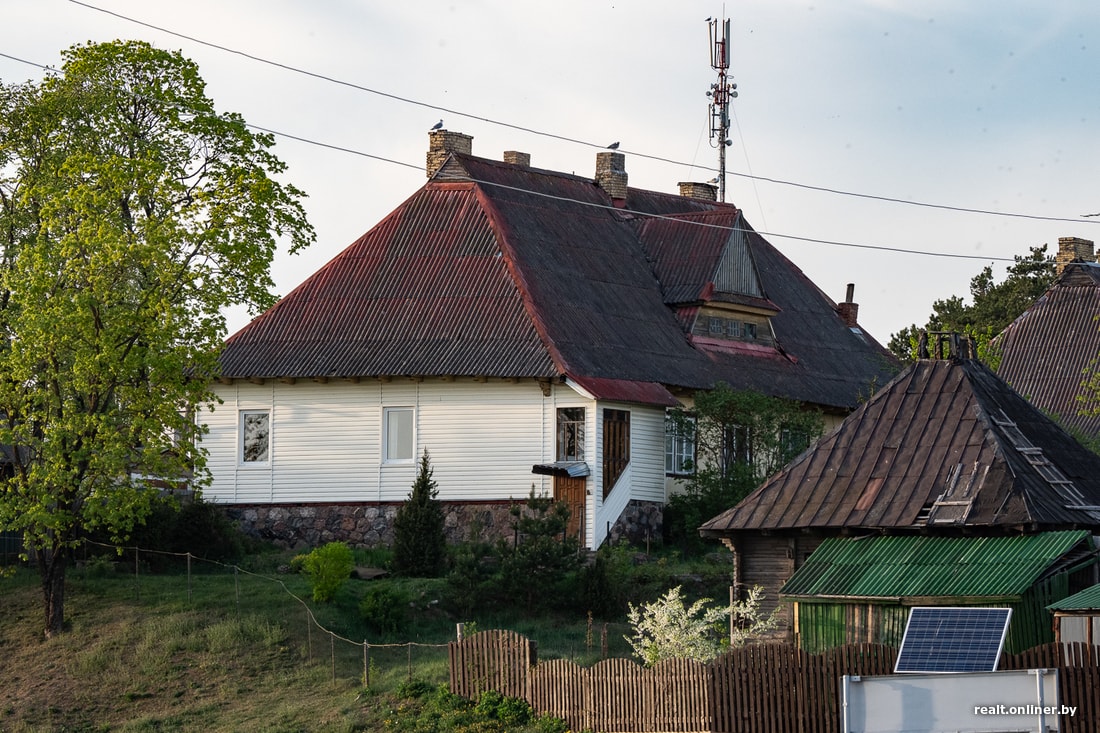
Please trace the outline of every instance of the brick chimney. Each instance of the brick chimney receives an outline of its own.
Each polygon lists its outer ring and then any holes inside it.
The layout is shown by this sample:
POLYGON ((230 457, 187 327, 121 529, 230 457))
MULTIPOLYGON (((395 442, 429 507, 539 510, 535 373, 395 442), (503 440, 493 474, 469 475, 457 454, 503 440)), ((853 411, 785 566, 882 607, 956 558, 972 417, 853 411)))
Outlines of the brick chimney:
POLYGON ((530 154, 522 152, 509 150, 503 152, 503 161, 509 164, 530 167, 531 163, 531 158, 530 154))
POLYGON ((717 202, 717 186, 712 184, 696 182, 678 182, 679 190, 681 196, 717 202))
POLYGON ((1096 261, 1094 242, 1089 240, 1076 237, 1060 237, 1058 251, 1055 257, 1056 273, 1060 276, 1067 264, 1075 260, 1090 261, 1096 261))
POLYGON ((429 147, 426 157, 426 173, 428 178, 432 178, 446 160, 449 154, 453 152, 468 154, 472 154, 472 136, 443 129, 429 131, 429 147))
POLYGON ((611 198, 616 206, 625 206, 627 194, 627 182, 628 176, 625 170, 625 154, 612 151, 602 151, 597 153, 596 172, 596 182, 611 198))
POLYGON ((847 284, 846 298, 844 302, 837 304, 837 312, 848 327, 853 328, 858 326, 858 311, 859 307, 857 303, 853 302, 854 292, 855 285, 852 283, 847 284))

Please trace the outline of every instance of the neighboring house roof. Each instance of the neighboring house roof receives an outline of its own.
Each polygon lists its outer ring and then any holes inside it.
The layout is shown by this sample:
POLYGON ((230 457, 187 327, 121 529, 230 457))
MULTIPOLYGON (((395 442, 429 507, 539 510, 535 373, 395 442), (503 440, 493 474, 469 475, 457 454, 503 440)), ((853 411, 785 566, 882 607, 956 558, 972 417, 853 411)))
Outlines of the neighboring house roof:
POLYGON ((986 367, 973 359, 918 360, 843 421, 840 425, 734 507, 705 523, 700 530, 704 536, 724 537, 746 530, 790 530, 924 532, 959 533, 977 528, 1002 533, 1047 529, 1100 528, 1100 457, 1084 448, 986 367))
POLYGON ((1079 564, 1095 554, 1087 529, 1020 536, 984 537, 889 536, 826 539, 781 588, 780 594, 791 601, 806 598, 850 599, 989 598, 1007 599, 1021 596, 1043 577, 1079 564))
POLYGON ((887 351, 865 333, 848 327, 836 312, 837 305, 743 221, 735 206, 630 188, 623 209, 592 179, 454 153, 431 179, 388 216, 273 307, 231 337, 220 359, 225 378, 299 378, 397 376, 469 376, 574 380, 599 397, 671 404, 669 388, 700 389, 724 380, 732 386, 849 410, 874 381, 886 381, 897 367, 887 351), (740 343, 702 345, 690 336, 690 325, 700 305, 729 303, 771 316, 776 345, 740 343), (731 273, 726 292, 714 287, 719 271, 731 273))
POLYGON ((1082 415, 1082 384, 1088 372, 1096 371, 1095 363, 1100 351, 1100 266, 1096 263, 1074 262, 1069 264, 1047 292, 1001 333, 996 341, 1003 356, 996 371, 1015 389, 1043 411, 1054 416, 1064 425, 1089 437, 1100 437, 1100 415, 1082 415))
POLYGON ((1074 612, 1089 611, 1100 612, 1100 584, 1096 584, 1070 596, 1047 606, 1050 611, 1074 612))

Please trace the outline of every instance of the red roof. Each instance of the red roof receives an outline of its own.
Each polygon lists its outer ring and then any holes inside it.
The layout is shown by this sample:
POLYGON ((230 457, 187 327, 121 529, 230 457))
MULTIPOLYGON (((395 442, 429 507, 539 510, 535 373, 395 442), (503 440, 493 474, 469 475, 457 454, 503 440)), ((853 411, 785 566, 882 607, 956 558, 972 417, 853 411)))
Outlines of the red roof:
POLYGON ((446 376, 576 379, 663 405, 669 388, 703 389, 719 382, 831 407, 852 408, 870 383, 888 381, 895 364, 875 340, 852 332, 835 312, 835 304, 747 224, 734 206, 629 188, 626 209, 615 208, 605 192, 591 179, 454 154, 437 174, 392 213, 278 303, 228 340, 221 360, 224 377, 235 378, 446 376), (765 359, 751 349, 725 351, 695 347, 688 336, 694 300, 740 302, 772 311, 777 348, 769 348, 765 359), (758 272, 741 274, 759 286, 759 292, 719 293, 714 290, 715 271, 734 236, 742 259, 726 266, 736 281, 742 260, 758 272), (675 217, 654 220, 645 214, 675 217))

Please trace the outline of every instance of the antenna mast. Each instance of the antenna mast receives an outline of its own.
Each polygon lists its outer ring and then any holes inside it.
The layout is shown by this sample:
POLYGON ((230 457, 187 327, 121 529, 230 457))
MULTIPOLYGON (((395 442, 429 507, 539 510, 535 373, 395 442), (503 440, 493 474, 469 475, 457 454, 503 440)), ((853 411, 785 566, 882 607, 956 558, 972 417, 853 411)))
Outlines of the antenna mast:
POLYGON ((719 189, 719 202, 725 202, 726 159, 726 148, 732 144, 729 138, 729 99, 737 97, 737 84, 729 82, 727 75, 729 64, 730 38, 730 19, 708 18, 711 54, 711 65, 718 73, 718 81, 710 85, 710 89, 706 93, 711 100, 709 107, 711 146, 719 149, 719 174, 717 178, 719 189))

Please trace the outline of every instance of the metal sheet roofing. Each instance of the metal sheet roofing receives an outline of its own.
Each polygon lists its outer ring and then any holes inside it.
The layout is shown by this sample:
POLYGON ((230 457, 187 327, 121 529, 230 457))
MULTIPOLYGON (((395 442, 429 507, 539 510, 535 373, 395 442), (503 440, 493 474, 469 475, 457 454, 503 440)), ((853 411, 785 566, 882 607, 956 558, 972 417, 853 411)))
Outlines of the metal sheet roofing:
POLYGON ((1036 583, 1062 558, 1079 547, 1091 549, 1087 529, 1005 537, 888 536, 826 539, 780 589, 781 596, 875 599, 894 598, 944 597, 951 598, 1018 597, 1036 583))
POLYGON ((719 537, 750 530, 939 530, 949 532, 978 527, 1011 531, 1088 527, 1100 530, 1100 456, 1089 452, 977 360, 919 360, 877 393, 827 435, 737 505, 705 523, 700 530, 704 535, 719 537))
POLYGON ((1097 323, 1100 312, 1100 265, 1093 263, 1071 263, 1046 293, 999 335, 998 343, 1002 356, 997 372, 1019 392, 1048 414, 1056 415, 1061 423, 1090 437, 1100 437, 1100 415, 1082 414, 1084 408, 1082 383, 1087 372, 1096 370, 1094 363, 1100 351, 1100 328, 1097 323))
POLYGON ((1077 611, 1095 611, 1100 612, 1100 584, 1096 584, 1070 596, 1047 606, 1049 610, 1066 612, 1077 611))
POLYGON ((836 305, 742 220, 737 259, 726 258, 725 281, 766 293, 736 295, 780 312, 772 319, 777 345, 766 350, 724 350, 693 342, 689 334, 695 306, 678 306, 667 299, 671 291, 718 299, 713 283, 732 229, 699 227, 697 220, 709 218, 732 225, 741 214, 734 206, 629 188, 626 210, 618 209, 592 179, 454 154, 433 178, 391 214, 270 309, 228 340, 220 361, 224 378, 291 378, 382 376, 481 376, 589 379, 604 385, 630 385, 648 401, 669 402, 668 388, 703 389, 720 382, 838 409, 851 409, 871 381, 887 381, 896 366, 886 351, 871 338, 853 333, 835 312, 836 305), (674 217, 656 226, 646 214, 674 217), (758 273, 731 272, 753 262, 758 273))

